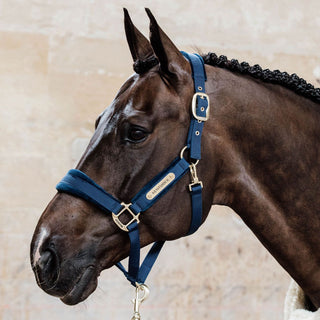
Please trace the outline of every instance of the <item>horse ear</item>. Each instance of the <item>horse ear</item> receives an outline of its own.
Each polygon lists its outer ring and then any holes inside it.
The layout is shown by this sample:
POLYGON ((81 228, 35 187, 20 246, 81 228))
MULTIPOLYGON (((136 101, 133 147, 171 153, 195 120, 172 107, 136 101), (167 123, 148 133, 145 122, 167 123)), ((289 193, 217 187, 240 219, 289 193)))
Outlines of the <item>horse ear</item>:
POLYGON ((172 75, 182 68, 185 69, 188 63, 181 53, 169 38, 159 26, 155 18, 151 12, 150 9, 146 8, 146 11, 150 20, 150 41, 155 54, 160 62, 160 69, 166 74, 172 75))
POLYGON ((145 60, 150 57, 154 55, 154 53, 150 43, 148 39, 134 26, 127 10, 127 9, 124 8, 124 19, 125 31, 127 40, 131 53, 134 63, 138 60, 145 60))

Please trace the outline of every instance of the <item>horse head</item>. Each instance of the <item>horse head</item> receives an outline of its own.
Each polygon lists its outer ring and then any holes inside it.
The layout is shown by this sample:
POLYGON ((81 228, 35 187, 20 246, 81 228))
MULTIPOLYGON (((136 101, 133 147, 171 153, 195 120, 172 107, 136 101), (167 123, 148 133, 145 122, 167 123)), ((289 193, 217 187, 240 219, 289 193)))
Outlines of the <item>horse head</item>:
MULTIPOLYGON (((185 145, 190 119, 190 106, 194 91, 190 65, 166 34, 162 30, 149 10, 146 10, 150 19, 150 41, 141 34, 133 24, 125 9, 125 32, 134 63, 135 73, 124 83, 112 103, 96 120, 96 129, 87 148, 76 167, 116 198, 126 203, 149 181, 168 165, 178 155, 185 145)), ((130 244, 127 234, 118 228, 110 216, 98 207, 84 200, 65 193, 57 193, 43 213, 35 230, 31 246, 31 263, 39 286, 49 294, 59 297, 65 304, 75 304, 87 298, 97 287, 97 278, 101 271, 114 265, 129 254, 130 244)), ((187 234, 191 219, 191 204, 188 189, 189 178, 185 176, 171 190, 140 217, 139 229, 141 246, 145 246, 155 241, 176 239, 187 234)), ((203 220, 208 214, 212 201, 212 188, 209 183, 214 171, 204 177, 205 167, 209 165, 208 160, 199 165, 199 172, 203 174, 204 184, 207 184, 203 202, 204 210, 203 220)), ((211 152, 209 148, 204 148, 204 155, 211 152)))

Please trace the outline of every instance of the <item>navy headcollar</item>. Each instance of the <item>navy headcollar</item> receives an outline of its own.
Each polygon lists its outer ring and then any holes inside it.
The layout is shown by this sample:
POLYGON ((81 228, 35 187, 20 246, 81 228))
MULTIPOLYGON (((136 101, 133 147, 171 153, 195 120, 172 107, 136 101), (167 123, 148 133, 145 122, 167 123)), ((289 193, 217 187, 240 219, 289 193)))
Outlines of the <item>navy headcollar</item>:
POLYGON ((204 64, 202 57, 197 54, 190 54, 183 52, 182 53, 189 61, 192 67, 192 75, 194 82, 195 93, 193 97, 191 108, 192 112, 191 120, 186 145, 182 150, 180 155, 166 169, 161 172, 142 188, 128 204, 121 202, 108 193, 84 173, 79 170, 74 169, 70 170, 64 178, 60 181, 56 187, 59 192, 64 192, 84 199, 96 205, 109 214, 111 213, 114 221, 119 228, 128 233, 130 240, 130 249, 128 270, 127 272, 121 263, 117 263, 117 267, 123 272, 132 285, 136 286, 144 283, 163 246, 164 241, 155 242, 140 267, 140 245, 139 230, 138 226, 141 213, 145 212, 149 208, 161 197, 188 171, 190 171, 192 183, 189 186, 192 202, 192 217, 188 235, 193 233, 200 227, 202 220, 202 183, 197 176, 196 166, 201 157, 201 138, 204 122, 209 118, 209 98, 205 93, 205 88, 206 74, 204 64), (121 221, 121 216, 124 212, 129 213, 133 219, 125 224, 121 221), (194 162, 189 163, 184 159, 183 154, 185 149, 189 149, 190 157, 194 162))

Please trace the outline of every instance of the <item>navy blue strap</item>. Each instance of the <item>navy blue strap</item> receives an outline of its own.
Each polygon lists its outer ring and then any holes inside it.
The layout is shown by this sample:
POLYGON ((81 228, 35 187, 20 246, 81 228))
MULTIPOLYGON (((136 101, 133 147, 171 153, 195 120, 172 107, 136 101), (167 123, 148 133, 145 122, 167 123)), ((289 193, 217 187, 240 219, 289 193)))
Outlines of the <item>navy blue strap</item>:
POLYGON ((201 136, 203 128, 203 121, 199 122, 195 119, 192 119, 191 122, 189 129, 188 136, 188 141, 187 145, 189 146, 190 150, 190 157, 193 159, 200 160, 201 158, 201 136))
MULTIPOLYGON (((183 158, 176 158, 171 164, 171 165, 160 173, 145 186, 132 200, 132 204, 129 208, 137 213, 146 211, 149 208, 173 186, 189 169, 189 163, 183 158)), ((117 265, 134 287, 136 283, 144 283, 163 246, 164 242, 157 242, 153 245, 140 267, 140 243, 138 226, 129 225, 130 250, 128 272, 124 270, 126 269, 120 264, 117 265)))
POLYGON ((117 213, 121 210, 122 206, 120 202, 107 192, 84 173, 80 171, 75 169, 71 169, 63 179, 57 184, 56 188, 59 192, 63 192, 71 194, 77 196, 86 200, 96 205, 102 209, 111 212, 117 213))
POLYGON ((135 222, 128 226, 129 231, 130 247, 129 259, 128 268, 128 273, 132 279, 137 279, 139 271, 140 261, 140 240, 139 233, 138 224, 139 223, 135 222))
POLYGON ((186 57, 189 61, 192 69, 192 76, 194 80, 194 84, 195 92, 199 92, 198 88, 199 84, 202 88, 201 92, 205 92, 205 88, 203 85, 207 79, 204 63, 203 58, 198 54, 192 54, 182 51, 181 52, 185 58, 186 57))
POLYGON ((187 140, 187 144, 190 149, 190 156, 192 159, 201 160, 201 138, 203 127, 203 119, 207 117, 209 105, 207 98, 204 97, 200 94, 205 94, 205 83, 206 79, 207 79, 203 60, 201 56, 197 54, 189 54, 185 52, 181 52, 189 61, 191 65, 192 69, 192 76, 194 81, 195 97, 194 95, 195 103, 195 107, 192 114, 187 140))
POLYGON ((154 243, 143 262, 140 268, 138 277, 139 283, 144 283, 152 268, 163 246, 165 242, 166 241, 159 241, 154 243))
POLYGON ((170 165, 170 166, 161 172, 144 187, 132 200, 132 205, 129 207, 136 212, 140 212, 145 211, 149 208, 161 197, 189 170, 189 163, 183 158, 176 158, 170 165))
MULTIPOLYGON (((140 283, 144 283, 150 272, 155 262, 158 257, 161 250, 165 242, 166 241, 158 241, 153 244, 147 255, 144 260, 139 269, 138 275, 135 277, 130 274, 130 272, 127 272, 123 265, 120 262, 115 265, 124 273, 124 274, 133 286, 137 283, 142 284, 140 283)), ((129 255, 129 259, 130 261, 130 257, 129 255)))
POLYGON ((190 235, 197 231, 201 224, 202 220, 202 186, 199 184, 195 184, 197 185, 192 186, 191 194, 192 206, 192 212, 190 228, 189 227, 188 235, 190 235))
MULTIPOLYGON (((204 125, 204 121, 207 117, 207 113, 209 110, 209 100, 201 94, 205 94, 205 82, 207 79, 204 62, 201 56, 197 54, 190 54, 185 52, 181 52, 190 62, 192 70, 192 75, 194 82, 194 86, 195 94, 192 103, 196 105, 192 105, 192 113, 190 125, 187 140, 187 145, 190 149, 190 156, 192 159, 199 160, 201 159, 201 138, 204 125)), ((192 186, 191 189, 192 211, 191 224, 187 235, 193 234, 200 226, 202 221, 202 186, 200 183, 192 186)))
MULTIPOLYGON (((93 203, 103 209, 116 214, 122 209, 121 203, 85 174, 79 170, 75 169, 71 169, 63 179, 57 184, 56 189, 60 192, 70 193, 71 194, 82 198, 93 203)), ((160 173, 147 184, 132 200, 131 210, 137 213, 145 211, 149 208, 173 186, 189 169, 189 163, 183 158, 176 158, 171 164, 171 165, 160 173)))

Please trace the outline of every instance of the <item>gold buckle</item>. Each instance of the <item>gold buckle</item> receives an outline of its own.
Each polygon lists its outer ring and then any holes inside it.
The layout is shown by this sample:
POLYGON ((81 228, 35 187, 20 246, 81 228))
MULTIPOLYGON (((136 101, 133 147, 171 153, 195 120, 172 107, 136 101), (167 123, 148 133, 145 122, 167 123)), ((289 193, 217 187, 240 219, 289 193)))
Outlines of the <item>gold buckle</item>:
POLYGON ((123 209, 117 214, 116 214, 112 212, 112 217, 115 223, 120 229, 129 233, 128 226, 136 220, 138 224, 140 222, 139 219, 140 212, 137 214, 134 213, 130 208, 130 207, 132 204, 133 203, 126 204, 122 202, 121 204, 123 207, 123 209), (132 219, 126 224, 122 223, 119 218, 121 214, 125 212, 126 211, 128 211, 132 217, 132 219))
POLYGON ((193 95, 192 104, 192 113, 195 119, 199 120, 200 121, 207 121, 209 117, 210 106, 209 101, 209 96, 206 94, 201 92, 197 92, 193 95), (207 99, 208 105, 205 116, 198 116, 196 112, 197 102, 197 97, 199 97, 202 99, 207 99))

